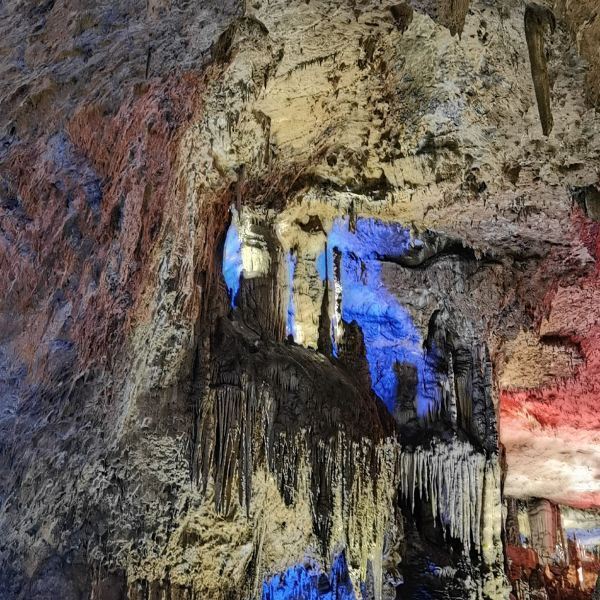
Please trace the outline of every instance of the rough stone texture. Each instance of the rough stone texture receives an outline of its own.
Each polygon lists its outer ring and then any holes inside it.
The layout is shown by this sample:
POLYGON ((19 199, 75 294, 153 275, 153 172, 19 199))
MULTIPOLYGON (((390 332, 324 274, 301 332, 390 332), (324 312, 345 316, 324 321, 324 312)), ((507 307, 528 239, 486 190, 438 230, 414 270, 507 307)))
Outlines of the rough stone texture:
MULTIPOLYGON (((540 334, 547 339, 568 339, 586 359, 575 372, 556 384, 547 383, 534 390, 504 392, 501 404, 503 435, 508 451, 509 470, 513 473, 507 484, 507 492, 519 496, 529 495, 550 497, 556 501, 582 506, 597 506, 600 499, 597 475, 600 458, 598 454, 598 415, 597 406, 599 373, 598 358, 599 338, 597 308, 598 271, 596 266, 593 272, 570 286, 551 291, 548 315, 540 324, 540 334), (510 453, 511 444, 520 447, 521 453, 510 453), (547 478, 550 468, 554 474, 554 483, 550 483, 547 478), (556 477, 556 473, 563 473, 563 478, 556 477), (586 457, 585 462, 578 457, 586 457)), ((583 223, 583 238, 589 241, 591 250, 597 258, 597 224, 583 223)))
POLYGON ((513 498, 507 498, 506 538, 507 542, 506 551, 509 577, 515 598, 523 598, 535 596, 550 597, 589 598, 595 586, 599 564, 597 553, 588 551, 596 545, 598 533, 598 511, 585 511, 557 505, 544 499, 531 499, 527 501, 518 501, 513 498))
POLYGON ((547 63, 544 39, 547 30, 554 31, 556 25, 555 18, 550 10, 534 3, 526 6, 524 21, 530 60, 531 71, 534 84, 542 128, 545 135, 549 134, 552 129, 553 121, 550 97, 550 86, 547 63))
POLYGON ((555 0, 554 5, 556 11, 565 21, 577 45, 578 51, 588 62, 589 66, 586 78, 586 89, 590 103, 597 105, 600 99, 600 80, 598 76, 600 72, 599 42, 600 38, 600 14, 597 4, 591 0, 574 1, 564 0, 555 0))
MULTIPOLYGON (((599 237, 597 198, 600 119, 590 104, 597 101, 597 14, 591 1, 556 3, 556 32, 545 41, 543 103, 550 102, 553 124, 539 114, 539 85, 531 67, 524 2, 365 2, 265 0, 243 3, 86 4, 9 2, 0 6, 0 98, 0 598, 172 599, 261 597, 263 581, 301 564, 325 576, 343 555, 344 571, 359 598, 508 598, 505 565, 519 599, 550 596, 560 580, 577 589, 570 562, 558 577, 542 554, 524 553, 514 529, 520 515, 503 520, 503 494, 530 501, 529 536, 538 540, 559 530, 557 501, 586 508, 598 507, 599 237), (241 281, 232 306, 222 274, 229 223, 239 230, 241 281), (374 341, 407 358, 393 362, 393 394, 381 398, 372 362, 374 341), (379 296, 351 306, 351 282, 379 296), (374 232, 361 247, 353 246, 367 222, 374 232), (552 528, 537 526, 552 513, 552 528), (396 332, 410 325, 410 340, 396 332), (344 318, 350 305, 357 319, 344 318)), ((588 597, 595 566, 586 562, 588 597)))

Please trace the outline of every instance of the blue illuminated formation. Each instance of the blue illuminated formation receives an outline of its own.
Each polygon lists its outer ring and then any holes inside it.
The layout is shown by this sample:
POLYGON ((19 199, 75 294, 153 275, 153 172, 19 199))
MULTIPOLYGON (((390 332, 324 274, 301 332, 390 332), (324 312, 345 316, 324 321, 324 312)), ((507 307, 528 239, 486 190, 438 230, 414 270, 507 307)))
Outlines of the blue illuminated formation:
POLYGON ((288 568, 285 572, 274 576, 263 583, 262 600, 355 600, 355 596, 348 572, 346 561, 344 555, 340 554, 336 558, 332 566, 331 573, 328 577, 316 564, 310 562, 288 568))
POLYGON ((286 332, 288 336, 295 337, 295 309, 293 289, 294 276, 297 262, 297 256, 296 256, 290 252, 287 256, 288 277, 289 289, 289 294, 287 311, 286 332))
POLYGON ((327 246, 328 252, 326 270, 324 253, 317 258, 317 268, 323 280, 327 269, 329 278, 333 278, 333 253, 336 248, 341 254, 342 319, 346 322, 356 321, 363 333, 373 389, 390 410, 394 410, 397 394, 398 378, 394 368, 396 364, 409 364, 415 367, 418 379, 417 388, 417 414, 422 417, 432 408, 435 401, 434 390, 435 375, 426 360, 421 337, 408 312, 384 284, 381 275, 381 257, 399 257, 417 242, 411 240, 408 230, 396 223, 386 223, 373 219, 358 219, 354 232, 350 231, 347 219, 336 219, 328 236, 327 246))
POLYGON ((227 286, 231 301, 232 306, 235 306, 235 300, 240 284, 240 279, 242 271, 241 243, 237 228, 232 222, 227 232, 224 246, 223 261, 223 275, 227 286))
POLYGON ((324 251, 318 255, 316 259, 316 265, 317 271, 322 281, 323 281, 328 277, 327 259, 324 251))

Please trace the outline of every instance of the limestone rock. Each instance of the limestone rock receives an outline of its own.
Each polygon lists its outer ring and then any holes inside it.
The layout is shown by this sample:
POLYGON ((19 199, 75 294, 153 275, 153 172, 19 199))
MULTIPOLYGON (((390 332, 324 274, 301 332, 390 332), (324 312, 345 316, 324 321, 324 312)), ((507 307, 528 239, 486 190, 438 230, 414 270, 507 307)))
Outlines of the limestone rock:
POLYGON ((318 598, 428 598, 493 600, 556 597, 557 589, 590 598, 598 571, 597 548, 600 358, 598 176, 600 117, 597 113, 599 13, 591 0, 526 5, 524 1, 279 0, 121 3, 5 1, 0 12, 0 599, 147 600, 318 598))

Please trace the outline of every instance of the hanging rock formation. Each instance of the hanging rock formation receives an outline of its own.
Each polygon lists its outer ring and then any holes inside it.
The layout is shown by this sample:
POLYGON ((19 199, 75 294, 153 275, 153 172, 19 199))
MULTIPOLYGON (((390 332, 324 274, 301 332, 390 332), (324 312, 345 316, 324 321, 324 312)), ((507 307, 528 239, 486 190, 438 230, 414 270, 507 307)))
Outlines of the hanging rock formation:
POLYGON ((547 29, 553 32, 556 26, 555 18, 550 10, 537 4, 528 4, 525 10, 525 27, 532 75, 543 132, 547 136, 553 128, 553 121, 550 96, 550 85, 544 41, 544 35, 547 29))
POLYGON ((116 4, 23 1, 0 6, 0 599, 12 600, 473 599, 591 598, 599 570, 600 223, 599 218, 598 12, 592 0, 548 3, 420 0, 394 1, 288 0, 116 4))

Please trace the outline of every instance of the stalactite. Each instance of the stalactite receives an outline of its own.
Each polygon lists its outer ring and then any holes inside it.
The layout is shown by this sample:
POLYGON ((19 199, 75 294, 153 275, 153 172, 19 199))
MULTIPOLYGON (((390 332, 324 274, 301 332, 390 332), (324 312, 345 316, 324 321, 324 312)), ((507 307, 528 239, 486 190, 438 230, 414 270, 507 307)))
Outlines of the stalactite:
POLYGON ((399 476, 401 493, 414 512, 416 501, 429 502, 434 516, 445 529, 450 536, 461 541, 466 551, 472 548, 479 549, 481 542, 482 497, 484 476, 487 460, 485 455, 476 452, 468 443, 455 440, 451 444, 445 443, 433 444, 429 447, 418 447, 413 450, 401 449, 399 457, 399 476))
POLYGON ((506 541, 508 545, 517 546, 521 546, 521 535, 519 527, 519 522, 518 515, 519 511, 518 500, 515 498, 507 498, 506 500, 507 514, 505 523, 506 541))
POLYGON ((333 271, 333 313, 331 319, 333 334, 333 344, 335 352, 343 334, 342 313, 342 306, 343 290, 341 280, 341 260, 342 256, 340 250, 336 247, 332 248, 333 259, 332 263, 333 271))
MULTIPOLYGON (((338 365, 344 368, 346 382, 332 380, 331 366, 323 357, 293 345, 272 344, 262 330, 256 330, 256 307, 248 302, 261 280, 271 278, 269 297, 281 298, 289 313, 291 290, 300 294, 292 259, 285 260, 287 250, 265 241, 272 237, 261 224, 261 216, 244 215, 261 248, 270 247, 268 278, 256 272, 248 281, 242 281, 236 313, 244 328, 222 319, 222 329, 215 337, 209 390, 202 403, 200 450, 204 488, 212 488, 216 511, 227 515, 236 502, 252 515, 257 473, 269 471, 286 506, 307 505, 320 557, 330 557, 335 548, 345 548, 351 565, 351 576, 356 585, 368 578, 377 598, 383 587, 382 567, 386 532, 394 521, 397 495, 416 516, 418 504, 425 501, 444 536, 461 542, 465 556, 475 550, 490 566, 497 557, 497 541, 487 513, 495 509, 495 454, 481 451, 455 433, 451 440, 433 436, 427 444, 404 444, 392 422, 367 425, 364 417, 382 419, 382 413, 370 389, 373 384, 363 329, 356 321, 344 323, 344 313, 359 297, 363 285, 379 283, 378 256, 370 255, 369 244, 373 235, 383 250, 402 252, 409 239, 406 230, 374 221, 357 221, 354 233, 347 224, 339 221, 324 267, 324 309, 329 308, 338 365), (364 412, 361 418, 340 417, 347 410, 364 412), (378 427, 386 431, 385 437, 375 433, 378 427)), ((417 419, 417 392, 426 393, 427 411, 419 423, 438 426, 448 414, 454 429, 479 434, 475 403, 490 400, 486 391, 491 385, 487 351, 480 343, 469 349, 454 340, 445 318, 440 317, 427 340, 427 350, 418 366, 405 362, 390 363, 398 385, 406 387, 406 398, 401 403, 409 422, 417 419), (442 365, 448 377, 429 381, 418 377, 429 371, 432 378, 442 365)), ((393 309, 364 317, 382 318, 391 335, 413 330, 396 299, 389 298, 393 309)), ((285 315, 286 310, 275 303, 267 305, 272 314, 285 315)), ((406 341, 418 349, 416 333, 406 341)), ((260 548, 254 560, 262 565, 260 548)), ((242 232, 242 255, 244 239, 252 237, 242 232)))
POLYGON ((319 315, 318 336, 318 351, 327 356, 331 356, 333 351, 332 333, 332 324, 329 307, 330 303, 329 294, 330 296, 329 267, 327 258, 328 254, 327 249, 327 242, 325 242, 322 261, 324 267, 322 276, 324 288, 321 305, 321 310, 319 315))
POLYGON ((470 0, 452 0, 448 2, 439 2, 439 22, 447 27, 453 35, 462 33, 466 16, 470 5, 470 0))
POLYGON ((448 377, 445 398, 446 396, 445 409, 449 416, 451 423, 456 427, 458 423, 458 416, 457 397, 453 356, 451 352, 449 352, 447 357, 448 369, 448 377))
POLYGON ((405 2, 390 6, 390 11, 399 30, 403 33, 409 27, 413 19, 413 8, 408 3, 405 2))
POLYGON ((553 32, 555 28, 555 18, 553 14, 548 8, 533 3, 526 6, 525 13, 525 30, 530 60, 531 70, 542 128, 544 135, 549 135, 553 126, 553 120, 550 96, 550 86, 544 42, 544 35, 547 25, 553 32))

